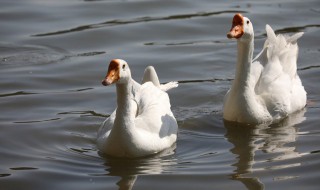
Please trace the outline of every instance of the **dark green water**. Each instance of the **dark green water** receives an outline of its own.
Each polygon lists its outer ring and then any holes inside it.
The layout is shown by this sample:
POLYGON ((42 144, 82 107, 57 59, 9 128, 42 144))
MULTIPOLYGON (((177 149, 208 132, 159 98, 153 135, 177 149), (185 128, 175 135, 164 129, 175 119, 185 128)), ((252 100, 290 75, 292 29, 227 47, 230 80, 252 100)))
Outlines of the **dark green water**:
POLYGON ((264 189, 317 190, 320 185, 320 132, 319 128, 320 100, 320 47, 320 0, 242 1, 140 0, 86 0, 53 1, 27 0, 0 0, 0 177, 0 189, 14 190, 21 189, 78 189, 137 189, 184 189, 225 189, 264 189), (255 31, 255 54, 261 50, 265 37, 265 24, 269 24, 279 33, 306 32, 299 42, 298 72, 308 93, 308 104, 305 109, 281 122, 268 126, 238 126, 222 121, 222 100, 234 77, 236 54, 236 42, 226 39, 226 33, 230 28, 233 15, 239 11, 252 20, 255 31), (99 155, 95 143, 96 133, 100 124, 116 107, 115 87, 103 87, 100 82, 105 75, 109 61, 114 58, 124 58, 130 65, 134 79, 140 82, 145 67, 151 64, 155 67, 162 82, 177 80, 181 82, 179 88, 170 91, 172 109, 179 123, 179 134, 175 150, 169 150, 160 155, 134 160, 110 158, 99 155))

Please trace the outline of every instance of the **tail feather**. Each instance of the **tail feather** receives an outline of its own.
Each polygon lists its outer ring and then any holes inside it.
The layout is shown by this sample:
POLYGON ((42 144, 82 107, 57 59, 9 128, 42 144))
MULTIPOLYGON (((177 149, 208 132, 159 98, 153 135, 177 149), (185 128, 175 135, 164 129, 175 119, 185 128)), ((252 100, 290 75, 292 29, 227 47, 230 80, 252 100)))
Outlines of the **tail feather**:
POLYGON ((150 81, 157 87, 163 91, 167 91, 174 88, 178 87, 178 82, 172 81, 174 82, 169 82, 165 84, 160 84, 157 74, 153 66, 148 66, 145 70, 142 82, 142 84, 150 81))
POLYGON ((269 43, 273 43, 272 44, 276 43, 277 39, 277 37, 274 31, 271 27, 271 26, 267 24, 266 27, 267 37, 269 38, 267 38, 269 43))
POLYGON ((142 83, 143 85, 143 83, 151 81, 156 87, 160 87, 160 83, 156 72, 153 66, 149 66, 145 69, 143 78, 142 83))
POLYGON ((170 82, 169 82, 165 84, 160 85, 160 89, 163 91, 167 91, 172 89, 178 87, 178 82, 174 81, 170 82))
POLYGON ((297 33, 287 38, 287 42, 290 43, 294 44, 295 43, 296 43, 299 38, 303 36, 304 32, 300 32, 298 33, 297 33))
POLYGON ((303 34, 303 32, 300 32, 295 34, 291 36, 281 35, 283 34, 276 35, 273 30, 269 25, 266 25, 267 38, 265 43, 264 48, 267 48, 267 55, 269 62, 273 63, 279 61, 285 73, 289 74, 289 76, 293 77, 296 75, 297 67, 298 48, 297 41, 303 34))

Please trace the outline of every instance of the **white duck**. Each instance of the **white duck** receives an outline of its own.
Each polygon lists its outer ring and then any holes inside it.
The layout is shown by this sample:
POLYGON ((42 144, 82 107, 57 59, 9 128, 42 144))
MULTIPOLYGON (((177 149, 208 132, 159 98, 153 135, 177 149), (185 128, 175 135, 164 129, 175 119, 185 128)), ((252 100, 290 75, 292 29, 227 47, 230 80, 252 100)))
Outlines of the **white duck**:
POLYGON ((298 50, 297 39, 303 35, 302 31, 292 36, 276 35, 270 26, 266 24, 267 38, 263 49, 254 60, 252 60, 254 45, 254 35, 252 23, 248 18, 244 17, 240 14, 236 14, 233 19, 232 28, 226 37, 237 39, 237 43, 238 51, 235 78, 230 89, 227 93, 224 99, 224 106, 223 117, 225 120, 238 122, 255 124, 273 122, 277 121, 305 107, 306 103, 306 92, 297 73, 297 64, 298 50))
POLYGON ((177 82, 171 82, 164 85, 160 85, 156 72, 152 66, 146 68, 143 79, 143 84, 141 85, 132 79, 130 69, 127 63, 123 60, 119 59, 115 59, 110 62, 107 75, 101 83, 106 86, 115 83, 117 94, 117 108, 102 124, 98 132, 97 144, 100 151, 108 155, 119 157, 141 157, 157 153, 172 146, 176 142, 178 125, 170 107, 171 107, 168 95, 165 91, 178 86, 177 82))

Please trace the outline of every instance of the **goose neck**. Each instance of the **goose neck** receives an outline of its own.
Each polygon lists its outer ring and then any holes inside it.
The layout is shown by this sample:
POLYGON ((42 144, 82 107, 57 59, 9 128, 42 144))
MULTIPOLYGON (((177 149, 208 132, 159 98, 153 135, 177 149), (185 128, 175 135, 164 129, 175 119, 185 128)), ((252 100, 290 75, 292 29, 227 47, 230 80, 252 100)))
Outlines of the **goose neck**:
POLYGON ((246 88, 248 85, 248 83, 250 75, 251 65, 252 61, 254 44, 253 45, 253 40, 247 41, 242 41, 238 40, 237 46, 238 50, 237 61, 236 71, 235 78, 235 86, 246 88))
POLYGON ((129 108, 130 104, 129 103, 132 98, 132 83, 130 79, 128 82, 119 84, 116 84, 117 100, 117 105, 118 109, 122 109, 121 110, 129 108))

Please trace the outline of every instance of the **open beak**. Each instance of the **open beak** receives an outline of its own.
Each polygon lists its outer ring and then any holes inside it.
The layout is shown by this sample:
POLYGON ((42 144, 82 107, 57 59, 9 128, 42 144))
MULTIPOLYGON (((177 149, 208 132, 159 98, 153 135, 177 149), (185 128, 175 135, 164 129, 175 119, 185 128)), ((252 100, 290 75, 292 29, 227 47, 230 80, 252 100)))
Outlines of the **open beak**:
POLYGON ((227 36, 229 39, 236 38, 234 39, 239 39, 244 33, 243 25, 244 21, 243 16, 239 13, 235 15, 233 19, 232 26, 230 30, 227 34, 227 36))

